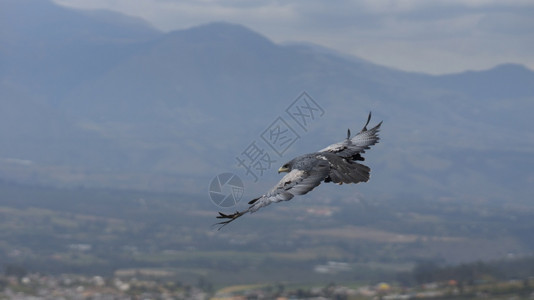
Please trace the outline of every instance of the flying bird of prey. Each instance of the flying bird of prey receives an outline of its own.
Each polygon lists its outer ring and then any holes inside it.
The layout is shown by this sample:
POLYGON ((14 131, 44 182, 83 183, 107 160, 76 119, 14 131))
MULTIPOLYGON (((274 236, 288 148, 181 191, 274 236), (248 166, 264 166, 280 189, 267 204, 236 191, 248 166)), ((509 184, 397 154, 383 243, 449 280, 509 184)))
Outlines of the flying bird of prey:
POLYGON ((286 163, 279 168, 278 173, 287 172, 287 174, 267 193, 248 202, 249 206, 247 209, 230 214, 219 213, 218 219, 228 219, 214 225, 221 225, 219 229, 247 213, 252 213, 272 203, 291 200, 295 195, 303 195, 314 189, 322 182, 331 182, 340 184, 347 183, 352 183, 367 182, 370 177, 370 168, 357 162, 365 160, 361 155, 368 149, 379 141, 378 133, 382 122, 378 123, 374 128, 366 129, 371 119, 371 113, 369 113, 366 124, 360 132, 351 138, 350 128, 348 131, 346 139, 338 143, 333 144, 317 152, 302 155, 295 158, 286 163))

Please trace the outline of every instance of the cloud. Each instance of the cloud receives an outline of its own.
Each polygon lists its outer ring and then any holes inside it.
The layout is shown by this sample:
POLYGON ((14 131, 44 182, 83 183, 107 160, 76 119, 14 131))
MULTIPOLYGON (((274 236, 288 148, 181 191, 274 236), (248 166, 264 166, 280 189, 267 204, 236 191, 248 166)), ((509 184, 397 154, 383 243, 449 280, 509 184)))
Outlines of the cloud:
POLYGON ((379 63, 407 70, 434 73, 446 73, 472 69, 486 69, 500 63, 511 62, 520 63, 534 69, 534 40, 531 35, 534 28, 534 2, 527 0, 511 0, 507 1, 491 0, 363 0, 357 1, 341 0, 334 3, 316 0, 302 1, 288 1, 266 0, 255 1, 233 0, 216 1, 212 0, 192 1, 162 0, 55 0, 59 4, 86 9, 107 9, 141 17, 163 30, 182 29, 214 21, 224 21, 242 24, 265 35, 275 41, 303 41, 315 43, 379 63))

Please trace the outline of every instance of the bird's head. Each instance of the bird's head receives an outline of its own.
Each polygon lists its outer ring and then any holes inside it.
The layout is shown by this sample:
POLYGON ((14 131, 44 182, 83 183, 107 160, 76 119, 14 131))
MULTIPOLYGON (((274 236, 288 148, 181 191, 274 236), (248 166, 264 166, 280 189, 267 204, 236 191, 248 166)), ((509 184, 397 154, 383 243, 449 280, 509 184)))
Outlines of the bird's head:
POLYGON ((285 172, 290 172, 292 168, 292 163, 291 161, 287 163, 286 163, 279 168, 278 173, 285 172))

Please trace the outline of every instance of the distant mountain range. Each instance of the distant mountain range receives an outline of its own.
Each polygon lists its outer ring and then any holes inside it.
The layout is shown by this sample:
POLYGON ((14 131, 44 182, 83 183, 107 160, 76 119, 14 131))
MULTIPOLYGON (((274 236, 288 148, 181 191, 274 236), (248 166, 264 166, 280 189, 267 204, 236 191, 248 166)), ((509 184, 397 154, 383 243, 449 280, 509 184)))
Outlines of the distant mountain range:
POLYGON ((163 33, 138 19, 104 11, 88 12, 64 8, 47 1, 6 0, 0 7, 0 180, 58 186, 101 186, 176 191, 207 195, 208 181, 220 172, 235 172, 246 182, 246 197, 270 187, 277 181, 276 167, 296 154, 314 151, 344 138, 348 126, 355 132, 363 126, 368 112, 373 111, 373 124, 383 119, 382 141, 365 155, 373 176, 369 183, 349 188, 320 187, 317 197, 335 193, 349 194, 359 190, 367 197, 454 198, 484 200, 528 201, 534 192, 534 72, 520 65, 506 64, 489 70, 437 76, 395 70, 322 48, 304 44, 275 44, 267 38, 240 25, 224 23, 213 23, 189 29, 163 33), (254 140, 268 150, 260 136, 280 116, 301 137, 273 165, 256 184, 238 165, 236 159, 254 140), (325 111, 305 128, 299 127, 285 111, 304 91, 325 111))

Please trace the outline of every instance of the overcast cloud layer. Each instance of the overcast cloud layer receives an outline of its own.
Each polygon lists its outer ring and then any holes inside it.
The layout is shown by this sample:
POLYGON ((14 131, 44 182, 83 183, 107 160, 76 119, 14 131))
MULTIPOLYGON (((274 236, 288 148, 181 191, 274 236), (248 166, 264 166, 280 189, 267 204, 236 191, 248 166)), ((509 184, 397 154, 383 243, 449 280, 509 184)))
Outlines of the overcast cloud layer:
POLYGON ((214 21, 224 21, 242 24, 266 36, 276 42, 297 41, 314 43, 381 64, 405 70, 439 74, 472 70, 487 69, 501 63, 520 63, 534 70, 534 0, 473 0, 469 1, 449 0, 401 0, 317 1, 287 1, 265 0, 261 1, 225 0, 182 1, 177 0, 56 0, 54 2, 67 6, 85 9, 108 9, 143 18, 159 29, 166 31, 182 29, 214 21))

